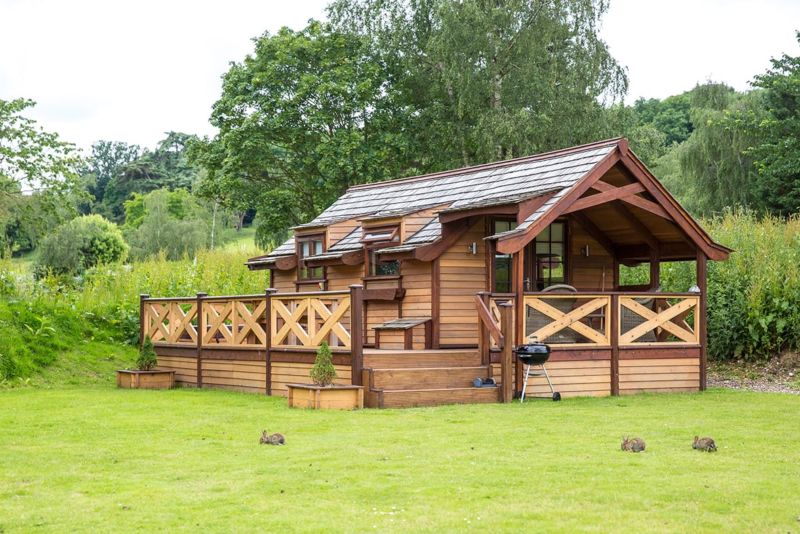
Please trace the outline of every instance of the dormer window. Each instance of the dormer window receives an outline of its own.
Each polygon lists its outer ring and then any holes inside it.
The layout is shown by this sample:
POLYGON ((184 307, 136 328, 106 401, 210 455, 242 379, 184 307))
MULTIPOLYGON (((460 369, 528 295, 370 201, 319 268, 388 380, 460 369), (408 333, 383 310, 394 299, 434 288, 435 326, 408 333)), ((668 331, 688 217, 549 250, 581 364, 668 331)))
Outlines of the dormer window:
POLYGON ((393 226, 382 226, 362 229, 363 235, 361 240, 365 245, 368 261, 368 276, 397 276, 400 272, 400 265, 398 260, 382 260, 377 252, 381 249, 399 244, 400 240, 399 230, 399 226, 395 225, 393 226))
POLYGON ((307 236, 297 237, 298 273, 298 280, 307 281, 324 280, 324 267, 308 267, 305 263, 303 259, 324 253, 324 234, 316 234, 307 236))

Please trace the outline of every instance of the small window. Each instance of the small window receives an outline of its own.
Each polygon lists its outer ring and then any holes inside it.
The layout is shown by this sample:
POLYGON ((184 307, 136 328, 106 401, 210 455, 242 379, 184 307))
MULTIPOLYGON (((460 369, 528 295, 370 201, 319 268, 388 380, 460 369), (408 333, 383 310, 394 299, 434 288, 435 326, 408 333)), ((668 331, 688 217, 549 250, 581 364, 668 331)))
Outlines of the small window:
MULTIPOLYGON (((495 252, 493 260, 493 273, 494 283, 493 292, 508 293, 512 291, 512 255, 495 252)), ((510 231, 517 227, 517 223, 513 220, 505 220, 497 219, 493 221, 493 234, 510 231)))
POLYGON ((298 253, 298 280, 322 280, 324 277, 324 267, 309 267, 305 265, 304 258, 315 256, 324 253, 324 239, 322 235, 317 235, 298 238, 297 255, 298 253))
POLYGON ((382 260, 378 252, 383 248, 398 244, 400 240, 399 233, 399 226, 381 226, 383 227, 364 228, 363 233, 362 242, 364 242, 367 248, 368 258, 368 276, 395 276, 400 274, 400 262, 397 260, 382 260))

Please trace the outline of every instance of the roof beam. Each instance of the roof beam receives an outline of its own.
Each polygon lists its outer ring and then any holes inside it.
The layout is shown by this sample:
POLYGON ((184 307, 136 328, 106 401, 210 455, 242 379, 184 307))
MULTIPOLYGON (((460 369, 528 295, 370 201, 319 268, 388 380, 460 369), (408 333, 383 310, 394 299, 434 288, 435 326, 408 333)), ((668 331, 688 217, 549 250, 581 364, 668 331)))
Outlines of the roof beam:
MULTIPOLYGON (((566 214, 586 209, 602 204, 631 197, 645 190, 644 186, 638 182, 620 187, 611 186, 611 188, 599 193, 578 199, 562 212, 566 214)), ((598 184, 594 183, 591 187, 594 188, 598 184)))
MULTIPOLYGON (((664 208, 659 205, 659 204, 635 195, 623 197, 619 199, 628 204, 635 206, 672 222, 672 219, 664 208)), ((616 187, 601 180, 595 183, 592 188, 600 192, 613 191, 616 187)))
POLYGON ((658 239, 653 235, 649 228, 640 221, 625 205, 620 202, 615 202, 610 205, 614 211, 624 219, 645 242, 649 247, 651 251, 657 251, 660 246, 658 239))
POLYGON ((519 203, 518 205, 517 220, 517 224, 520 224, 534 213, 555 194, 555 190, 536 197, 530 198, 519 203))
POLYGON ((462 219, 454 223, 442 226, 442 235, 440 239, 428 245, 422 246, 414 250, 414 258, 423 261, 432 261, 438 257, 454 244, 455 244, 462 235, 467 232, 472 225, 472 219, 462 219))

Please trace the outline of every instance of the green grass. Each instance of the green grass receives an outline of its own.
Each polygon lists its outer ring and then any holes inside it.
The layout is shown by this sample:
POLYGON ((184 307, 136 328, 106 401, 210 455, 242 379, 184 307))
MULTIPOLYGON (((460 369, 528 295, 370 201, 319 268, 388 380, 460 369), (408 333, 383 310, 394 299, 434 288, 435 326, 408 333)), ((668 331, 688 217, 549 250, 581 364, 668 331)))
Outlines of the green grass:
POLYGON ((0 392, 0 532, 54 531, 357 531, 364 530, 417 531, 601 531, 661 532, 714 531, 788 532, 800 529, 800 397, 716 390, 705 393, 531 402, 524 405, 480 405, 341 413, 288 410, 284 399, 207 390, 131 391, 99 387, 55 389, 19 388, 0 392), (694 433, 713 435, 721 448, 717 454, 699 453, 689 446, 694 433), (636 455, 618 450, 622 434, 642 436, 647 440, 647 452, 636 455), (257 445, 261 429, 284 432, 288 444, 282 448, 257 445))

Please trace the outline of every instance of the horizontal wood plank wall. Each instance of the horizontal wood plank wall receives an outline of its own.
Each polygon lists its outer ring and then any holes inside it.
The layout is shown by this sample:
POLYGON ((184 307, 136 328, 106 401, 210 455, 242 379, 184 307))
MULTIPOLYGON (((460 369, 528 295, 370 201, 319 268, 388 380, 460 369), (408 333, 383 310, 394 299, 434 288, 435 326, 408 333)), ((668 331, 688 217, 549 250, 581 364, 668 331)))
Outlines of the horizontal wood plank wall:
POLYGON ((295 282, 297 278, 297 269, 285 270, 281 270, 273 269, 274 278, 272 287, 282 293, 290 293, 295 292, 295 282))
POLYGON ((265 394, 266 371, 264 362, 256 361, 248 361, 224 359, 209 359, 204 352, 202 363, 203 387, 225 389, 245 392, 265 394))
MULTIPOLYGON (((311 383, 309 373, 313 363, 278 362, 272 363, 272 396, 287 396, 287 383, 311 383)), ((349 365, 334 365, 337 375, 334 384, 346 385, 350 385, 351 369, 349 365)))
POLYGON ((445 205, 438 206, 407 215, 403 219, 403 233, 402 240, 404 241, 412 236, 423 227, 430 222, 435 215, 445 205))
POLYGON ((632 394, 646 392, 699 391, 700 385, 700 359, 696 357, 690 357, 666 358, 668 357, 626 359, 621 350, 619 366, 620 394, 632 394))
POLYGON ((478 345, 478 317, 475 309, 474 298, 477 293, 486 289, 486 268, 484 235, 485 231, 485 221, 480 217, 462 237, 440 257, 440 346, 451 346, 478 345), (468 248, 471 243, 477 244, 477 253, 473 255, 468 248))
MULTIPOLYGON (((611 394, 610 368, 610 360, 574 360, 572 361, 551 361, 545 364, 555 390, 561 393, 562 397, 593 396, 607 396, 611 394)), ((530 377, 525 395, 538 396, 550 396, 550 390, 544 377, 530 377)), ((492 364, 492 370, 494 379, 500 381, 500 364, 492 364)))
POLYGON ((577 221, 571 218, 569 227, 570 243, 569 269, 570 275, 569 284, 580 290, 613 290, 613 257, 596 241, 591 237, 577 221), (582 255, 582 251, 588 244, 589 252, 589 257, 582 255))
MULTIPOLYGON (((403 276, 403 287, 406 291, 402 304, 403 317, 428 317, 432 316, 431 297, 431 262, 423 262, 416 260, 404 260, 401 266, 401 272, 403 276)), ((413 334, 413 349, 424 349, 424 326, 414 327, 413 334)))
POLYGON ((330 248, 353 230, 360 225, 359 221, 355 218, 350 220, 341 221, 332 224, 327 227, 327 247, 330 248))
MULTIPOLYGON (((400 309, 399 304, 395 301, 370 301, 366 303, 367 309, 364 319, 367 329, 365 343, 367 345, 374 345, 375 341, 375 332, 373 328, 376 325, 399 318, 400 314, 400 309)), ((381 348, 402 348, 403 338, 402 332, 391 331, 381 332, 381 348)), ((401 284, 398 279, 390 279, 386 280, 365 280, 364 285, 365 289, 381 289, 398 288, 401 284)))
POLYGON ((363 264, 353 266, 343 265, 335 265, 327 267, 328 291, 348 290, 350 285, 357 284, 362 284, 362 278, 364 269, 363 264))
POLYGON ((195 357, 166 356, 159 354, 157 357, 157 368, 162 369, 175 371, 175 379, 177 385, 196 387, 196 368, 197 366, 195 357))

